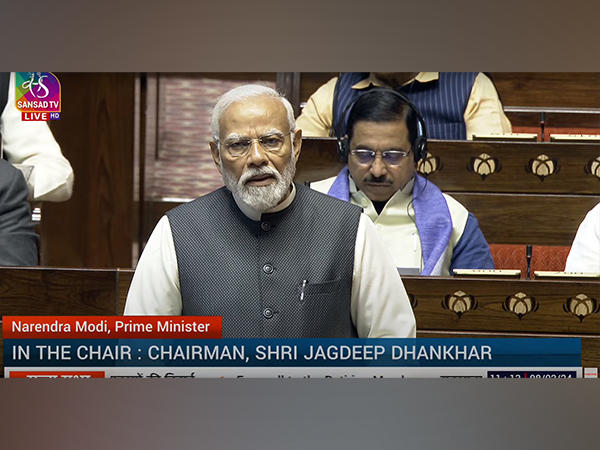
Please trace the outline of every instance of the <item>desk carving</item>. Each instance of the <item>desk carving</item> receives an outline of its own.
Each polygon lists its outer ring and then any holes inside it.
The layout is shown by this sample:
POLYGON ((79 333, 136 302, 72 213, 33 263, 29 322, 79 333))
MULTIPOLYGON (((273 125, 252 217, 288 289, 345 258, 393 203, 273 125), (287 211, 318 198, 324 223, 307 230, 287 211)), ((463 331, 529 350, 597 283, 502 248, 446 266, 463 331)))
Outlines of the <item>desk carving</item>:
POLYGON ((427 151, 425 159, 418 162, 417 169, 418 173, 427 178, 430 174, 434 173, 443 169, 443 165, 440 158, 431 154, 427 151))
POLYGON ((585 172, 589 175, 595 176, 596 177, 600 179, 600 156, 596 157, 596 158, 589 161, 585 168, 585 172))
POLYGON ((468 171, 476 173, 481 176, 483 182, 489 176, 495 173, 500 172, 502 166, 499 158, 494 157, 486 153, 482 153, 476 157, 472 157, 467 167, 468 171))
POLYGON ((540 154, 535 158, 530 159, 527 166, 527 172, 536 175, 542 182, 548 177, 552 176, 560 171, 560 167, 559 162, 557 158, 551 158, 544 154, 540 154))
POLYGON ((520 321, 526 314, 532 313, 538 310, 539 304, 534 297, 528 295, 522 292, 519 292, 511 296, 508 296, 502 306, 505 311, 515 314, 520 321))
POLYGON ((568 298, 563 307, 564 311, 578 317, 581 323, 587 317, 600 312, 600 303, 594 298, 589 297, 585 294, 578 294, 577 296, 568 298))
POLYGON ((459 290, 451 294, 446 296, 442 302, 442 307, 447 310, 454 312, 460 321, 461 316, 467 312, 477 309, 478 304, 475 298, 471 295, 459 290))

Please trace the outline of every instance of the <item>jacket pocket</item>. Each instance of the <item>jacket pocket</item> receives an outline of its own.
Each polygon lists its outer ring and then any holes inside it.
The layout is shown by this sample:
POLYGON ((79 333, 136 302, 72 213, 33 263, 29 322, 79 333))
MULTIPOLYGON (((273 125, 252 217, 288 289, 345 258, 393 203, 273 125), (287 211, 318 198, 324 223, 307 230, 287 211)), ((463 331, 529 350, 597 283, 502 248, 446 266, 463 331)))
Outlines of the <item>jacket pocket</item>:
MULTIPOLYGON (((325 293, 334 292, 340 289, 341 285, 341 279, 335 279, 337 280, 332 280, 319 283, 309 283, 305 285, 304 291, 306 295, 320 294, 325 293)), ((302 286, 299 288, 302 289, 302 286)))

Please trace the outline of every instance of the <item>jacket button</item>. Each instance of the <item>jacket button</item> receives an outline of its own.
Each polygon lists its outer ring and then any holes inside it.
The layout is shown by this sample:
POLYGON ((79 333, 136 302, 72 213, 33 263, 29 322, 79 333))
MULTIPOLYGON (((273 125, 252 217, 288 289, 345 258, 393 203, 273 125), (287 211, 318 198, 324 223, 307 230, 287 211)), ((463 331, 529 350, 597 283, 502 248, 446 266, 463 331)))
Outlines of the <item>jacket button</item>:
POLYGON ((260 226, 263 231, 266 232, 270 231, 271 227, 271 224, 269 222, 265 221, 263 222, 262 222, 260 226))
POLYGON ((272 274, 274 270, 273 266, 269 264, 265 264, 263 267, 263 272, 267 274, 272 274))
POLYGON ((268 319, 272 318, 273 316, 273 312, 271 308, 265 308, 263 312, 263 316, 268 319))

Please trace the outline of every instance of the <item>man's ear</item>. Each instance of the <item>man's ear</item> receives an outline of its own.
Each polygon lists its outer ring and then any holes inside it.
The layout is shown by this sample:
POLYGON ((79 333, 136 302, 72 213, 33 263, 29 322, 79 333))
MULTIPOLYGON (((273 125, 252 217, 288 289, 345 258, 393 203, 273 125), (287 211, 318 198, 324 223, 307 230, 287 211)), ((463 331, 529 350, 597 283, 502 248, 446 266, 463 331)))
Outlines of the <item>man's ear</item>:
POLYGON ((297 129, 294 133, 293 141, 294 143, 294 156, 296 163, 298 160, 300 155, 302 143, 302 131, 301 129, 297 129))
POLYGON ((213 160, 220 174, 221 173, 222 175, 222 171, 220 162, 219 151, 219 147, 217 143, 213 141, 210 141, 210 147, 213 160))

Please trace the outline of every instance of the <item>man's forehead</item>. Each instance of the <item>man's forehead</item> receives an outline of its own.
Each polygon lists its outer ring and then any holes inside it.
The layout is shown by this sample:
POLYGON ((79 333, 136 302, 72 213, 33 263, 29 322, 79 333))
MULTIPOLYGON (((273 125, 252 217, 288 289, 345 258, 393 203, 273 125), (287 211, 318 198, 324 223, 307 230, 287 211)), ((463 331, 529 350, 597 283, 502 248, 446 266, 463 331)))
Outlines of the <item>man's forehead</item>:
POLYGON ((234 102, 225 110, 221 118, 221 125, 234 125, 238 126, 249 125, 256 123, 272 123, 273 127, 280 126, 280 123, 287 123, 287 112, 282 102, 277 98, 261 96, 234 102))
POLYGON ((356 144, 362 141, 368 141, 374 144, 380 142, 382 143, 391 141, 408 142, 409 138, 408 128, 403 120, 394 120, 396 121, 381 122, 359 121, 355 123, 353 130, 352 143, 356 144))
MULTIPOLYGON (((248 136, 244 133, 236 132, 235 131, 228 133, 224 138, 224 140, 230 140, 247 138, 248 136)), ((285 134, 281 129, 277 128, 270 128, 272 129, 264 130, 260 130, 262 135, 268 136, 273 135, 278 135, 282 136, 285 134)))

